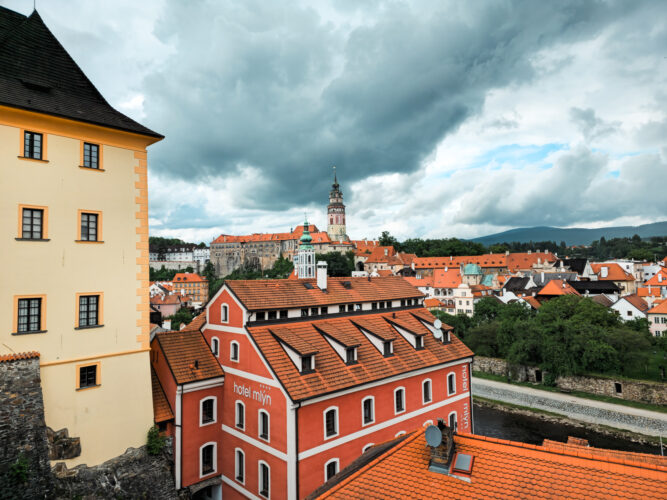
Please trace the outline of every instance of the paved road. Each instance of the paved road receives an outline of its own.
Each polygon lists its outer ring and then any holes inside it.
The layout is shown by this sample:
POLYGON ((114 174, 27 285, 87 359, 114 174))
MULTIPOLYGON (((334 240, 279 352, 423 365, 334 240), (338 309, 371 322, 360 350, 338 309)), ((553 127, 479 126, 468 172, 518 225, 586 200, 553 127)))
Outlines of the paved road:
POLYGON ((472 391, 473 395, 495 400, 548 411, 586 422, 606 425, 612 427, 648 435, 667 437, 667 414, 577 397, 560 393, 549 392, 532 388, 472 377, 472 391))

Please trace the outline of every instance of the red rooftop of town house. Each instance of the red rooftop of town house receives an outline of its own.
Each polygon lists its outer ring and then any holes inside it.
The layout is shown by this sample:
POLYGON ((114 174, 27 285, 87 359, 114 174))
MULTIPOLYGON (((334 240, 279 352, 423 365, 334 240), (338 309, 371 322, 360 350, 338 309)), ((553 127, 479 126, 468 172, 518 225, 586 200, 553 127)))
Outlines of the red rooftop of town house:
POLYGON ((514 499, 521 498, 612 498, 659 499, 667 498, 667 457, 614 451, 549 441, 540 446, 463 433, 454 435, 454 455, 450 468, 443 472, 430 471, 431 448, 425 442, 425 429, 420 429, 409 437, 341 480, 331 479, 332 485, 317 498, 345 499, 388 498, 430 499, 437 498, 485 499, 494 498, 514 499), (458 454, 472 456, 470 471, 454 470, 458 454))
POLYGON ((663 300, 658 303, 652 308, 646 311, 647 314, 667 314, 667 300, 663 300))
POLYGON ((34 359, 40 357, 40 353, 36 351, 28 351, 30 352, 17 353, 9 354, 0 356, 0 363, 4 362, 8 362, 20 360, 34 359))
POLYGON ((563 280, 550 280, 539 292, 537 295, 543 297, 555 296, 568 295, 580 295, 573 287, 563 280))
POLYGON ((659 287, 667 287, 667 269, 661 268, 652 278, 645 282, 644 286, 659 287))
POLYGON ((155 423, 165 422, 174 418, 173 413, 159 380, 152 367, 151 369, 152 394, 154 413, 154 417, 155 423))
POLYGON ((209 346, 201 333, 192 331, 180 332, 169 331, 157 333, 152 344, 157 343, 162 351, 176 382, 182 384, 224 376, 222 368, 213 354, 209 346))
POLYGON ((628 273, 617 263, 590 263, 591 267, 594 273, 598 275, 598 280, 605 281, 634 281, 635 279, 632 275, 628 273), (607 274, 605 277, 604 274, 603 268, 607 268, 607 274))
POLYGON ((194 273, 177 273, 174 277, 172 282, 176 283, 177 282, 203 282, 208 281, 198 274, 194 273))

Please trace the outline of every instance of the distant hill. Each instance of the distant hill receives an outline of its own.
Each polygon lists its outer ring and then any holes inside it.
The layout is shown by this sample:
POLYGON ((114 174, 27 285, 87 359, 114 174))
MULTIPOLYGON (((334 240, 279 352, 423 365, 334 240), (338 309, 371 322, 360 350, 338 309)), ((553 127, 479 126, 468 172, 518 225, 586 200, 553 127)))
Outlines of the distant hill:
POLYGON ((654 236, 667 236, 667 221, 637 226, 622 226, 591 229, 583 228, 559 228, 546 226, 514 229, 503 232, 471 239, 487 246, 497 243, 505 243, 516 242, 525 243, 529 242, 552 241, 559 243, 564 240, 567 246, 576 245, 586 245, 603 237, 607 239, 625 237, 631 237, 637 233, 642 239, 654 236))

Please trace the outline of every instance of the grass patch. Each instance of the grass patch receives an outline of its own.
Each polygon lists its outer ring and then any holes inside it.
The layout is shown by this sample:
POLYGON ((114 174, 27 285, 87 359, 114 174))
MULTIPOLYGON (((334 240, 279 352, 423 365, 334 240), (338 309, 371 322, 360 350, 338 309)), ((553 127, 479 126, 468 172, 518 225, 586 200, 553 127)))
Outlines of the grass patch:
MULTIPOLYGON (((582 398, 588 399, 624 406, 653 411, 663 413, 667 413, 667 407, 634 401, 608 396, 579 391, 571 391, 566 394, 582 398)), ((558 387, 547 386, 534 383, 509 381, 505 376, 496 375, 477 371, 473 371, 473 376, 484 379, 491 380, 521 386, 532 388, 549 392, 562 393, 558 387)))

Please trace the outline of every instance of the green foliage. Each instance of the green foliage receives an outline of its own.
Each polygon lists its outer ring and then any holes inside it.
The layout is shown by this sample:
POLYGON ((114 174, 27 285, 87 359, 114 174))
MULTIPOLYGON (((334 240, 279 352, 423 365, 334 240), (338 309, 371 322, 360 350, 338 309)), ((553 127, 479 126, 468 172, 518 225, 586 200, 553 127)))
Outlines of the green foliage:
POLYGON ((379 238, 379 245, 382 246, 392 246, 397 247, 398 243, 397 239, 390 235, 391 234, 387 231, 383 231, 380 237, 379 238))
POLYGON ((538 366, 552 378, 545 379, 545 384, 553 383, 558 375, 577 375, 592 373, 661 380, 660 366, 664 366, 667 343, 652 337, 649 332, 647 320, 635 320, 624 323, 616 312, 598 304, 587 298, 576 296, 563 296, 548 301, 536 312, 517 302, 504 305, 490 298, 484 298, 477 303, 474 316, 465 320, 461 317, 438 314, 443 322, 455 327, 455 332, 478 355, 504 358, 512 365, 529 365, 538 366))
MULTIPOLYGON (((255 266, 251 265, 245 265, 235 270, 224 278, 226 280, 244 280, 267 279, 285 279, 289 277, 294 267, 292 262, 280 255, 271 268, 266 270, 262 270, 255 266)), ((217 287, 213 293, 217 292, 222 283, 221 282, 219 287, 217 282, 216 285, 217 287)), ((210 297, 211 295, 211 291, 209 291, 210 297)))
POLYGON ((316 262, 325 261, 327 262, 327 270, 328 276, 337 277, 344 277, 351 276, 352 271, 355 269, 354 262, 354 252, 349 251, 344 254, 340 252, 332 252, 324 254, 316 254, 316 262))
POLYGON ((179 330, 180 324, 188 324, 192 321, 193 317, 192 312, 187 307, 182 307, 173 315, 169 318, 171 321, 171 330, 179 330))
POLYGON ((146 442, 147 452, 151 455, 157 455, 163 450, 165 443, 165 436, 160 435, 158 427, 154 425, 149 430, 147 434, 147 444, 146 442))
POLYGON ((21 452, 15 461, 15 462, 10 465, 9 470, 9 475, 12 480, 15 484, 23 484, 27 481, 28 477, 29 467, 29 461, 25 454, 21 452))
POLYGON ((294 268, 293 263, 289 260, 280 255, 278 259, 274 263, 271 269, 266 272, 265 275, 267 278, 276 279, 285 279, 289 277, 294 268))
POLYGON ((194 273, 194 269, 190 266, 188 266, 184 269, 180 270, 174 270, 166 269, 164 265, 158 270, 155 270, 152 268, 149 269, 149 281, 172 281, 174 277, 177 273, 194 273))

